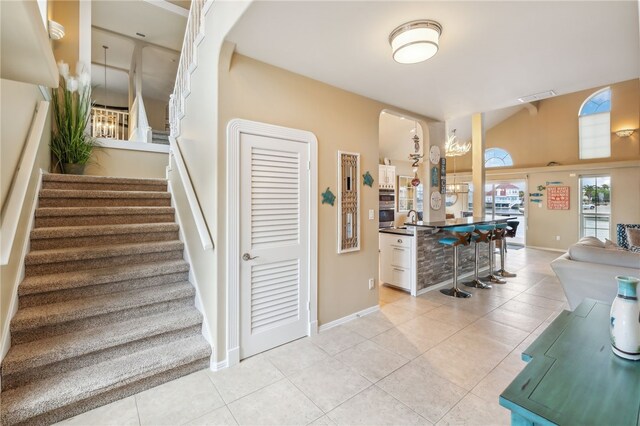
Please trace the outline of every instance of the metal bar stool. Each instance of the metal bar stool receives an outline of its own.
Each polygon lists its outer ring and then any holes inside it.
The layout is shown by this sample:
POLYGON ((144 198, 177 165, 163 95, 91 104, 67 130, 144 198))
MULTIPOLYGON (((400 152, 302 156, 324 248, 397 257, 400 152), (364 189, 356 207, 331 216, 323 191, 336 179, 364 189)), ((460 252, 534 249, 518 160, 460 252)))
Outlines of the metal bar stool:
POLYGON ((508 230, 507 227, 508 225, 505 223, 496 224, 496 233, 498 237, 496 240, 500 241, 500 256, 501 262, 500 269, 494 273, 501 277, 509 278, 518 276, 514 273, 511 273, 505 270, 505 266, 506 246, 507 242, 506 239, 508 230))
POLYGON ((474 279, 463 284, 470 287, 485 289, 489 289, 493 287, 491 285, 480 280, 478 273, 479 273, 479 243, 485 243, 490 244, 492 232, 496 229, 494 224, 484 224, 480 225, 476 225, 472 239, 475 245, 474 279))
POLYGON ((490 282, 496 284, 505 284, 506 281, 497 276, 494 272, 495 256, 495 242, 500 239, 502 234, 498 232, 498 226, 503 224, 493 224, 495 230, 491 231, 491 235, 489 245, 489 275, 480 279, 484 281, 490 282))
POLYGON ((453 287, 449 289, 443 289, 439 291, 446 295, 454 297, 463 298, 471 297, 471 293, 462 290, 458 288, 458 247, 462 245, 470 245, 470 238, 475 228, 472 224, 471 226, 460 226, 446 229, 446 231, 454 235, 439 240, 439 243, 444 245, 453 247, 453 287))

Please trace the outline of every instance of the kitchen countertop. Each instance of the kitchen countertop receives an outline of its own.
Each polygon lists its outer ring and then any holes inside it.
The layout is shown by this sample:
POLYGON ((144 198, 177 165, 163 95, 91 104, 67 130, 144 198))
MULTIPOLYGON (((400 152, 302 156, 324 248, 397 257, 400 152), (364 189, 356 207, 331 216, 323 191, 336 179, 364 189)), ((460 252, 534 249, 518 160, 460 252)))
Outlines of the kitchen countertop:
POLYGON ((414 237, 413 230, 412 230, 404 228, 405 229, 397 228, 380 228, 379 231, 381 233, 385 233, 398 235, 409 236, 414 237))
POLYGON ((427 222, 419 221, 415 223, 408 222, 404 225, 410 226, 430 228, 446 228, 458 226, 474 225, 491 223, 500 222, 505 222, 509 220, 514 220, 518 217, 502 217, 491 220, 492 219, 486 219, 482 217, 466 217, 462 218, 449 219, 442 221, 431 222, 427 222))

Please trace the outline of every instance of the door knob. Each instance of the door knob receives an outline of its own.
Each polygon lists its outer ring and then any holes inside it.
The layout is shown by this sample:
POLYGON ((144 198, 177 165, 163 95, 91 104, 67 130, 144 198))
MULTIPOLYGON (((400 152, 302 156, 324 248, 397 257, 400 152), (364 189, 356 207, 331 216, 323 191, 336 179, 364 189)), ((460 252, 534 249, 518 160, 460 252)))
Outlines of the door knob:
POLYGON ((243 260, 246 261, 252 260, 257 258, 260 256, 256 256, 252 257, 249 253, 244 253, 242 257, 243 260))

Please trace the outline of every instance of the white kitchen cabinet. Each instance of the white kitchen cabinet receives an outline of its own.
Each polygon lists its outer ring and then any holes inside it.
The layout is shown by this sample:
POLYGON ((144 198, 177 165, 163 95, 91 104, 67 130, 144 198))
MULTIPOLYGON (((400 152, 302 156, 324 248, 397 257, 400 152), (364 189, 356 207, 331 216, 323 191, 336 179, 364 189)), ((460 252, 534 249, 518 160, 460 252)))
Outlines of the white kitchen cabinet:
POLYGON ((395 166, 379 165, 379 188, 384 189, 395 189, 395 179, 396 173, 395 166))
POLYGON ((408 291, 415 296, 416 291, 415 278, 415 257, 414 236, 379 232, 380 262, 380 280, 386 284, 398 287, 408 291))

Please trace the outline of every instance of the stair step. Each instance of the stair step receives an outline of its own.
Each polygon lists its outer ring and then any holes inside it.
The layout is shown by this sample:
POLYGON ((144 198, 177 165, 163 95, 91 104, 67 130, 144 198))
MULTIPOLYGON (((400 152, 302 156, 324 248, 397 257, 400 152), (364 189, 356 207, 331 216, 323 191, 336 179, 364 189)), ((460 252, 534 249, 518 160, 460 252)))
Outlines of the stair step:
POLYGON ((90 225, 125 224, 140 223, 163 223, 175 221, 175 209, 171 207, 139 207, 126 206, 122 207, 40 207, 35 210, 35 228, 46 227, 90 225))
POLYGON ((152 223, 150 224, 116 224, 95 226, 73 226, 40 228, 34 229, 31 233, 31 250, 42 250, 73 247, 131 243, 174 240, 178 239, 179 226, 175 223, 152 223))
POLYGON ((171 194, 167 192, 149 191, 111 191, 77 190, 41 189, 39 196, 39 207, 80 207, 135 206, 171 206, 171 194))
POLYGON ((3 391, 27 384, 31 381, 116 358, 156 345, 165 343, 172 339, 201 334, 202 316, 193 306, 177 310, 111 324, 104 326, 43 339, 11 347, 2 363, 2 387, 3 391))
POLYGON ((186 374, 207 367, 211 350, 209 346, 202 336, 194 336, 147 349, 125 356, 32 382, 27 385, 2 393, 2 424, 7 426, 25 422, 42 424, 55 422, 136 393, 186 374))
POLYGON ((80 176, 76 175, 52 174, 45 174, 43 177, 42 189, 93 190, 130 191, 167 191, 167 181, 163 179, 120 178, 116 177, 89 176, 85 175, 80 176))
POLYGON ((130 290, 188 280, 189 266, 183 259, 168 261, 119 266, 26 277, 18 287, 19 308, 59 302, 85 297, 92 297, 114 292, 130 290))
POLYGON ((139 318, 143 316, 165 311, 171 308, 194 305, 195 288, 188 282, 180 282, 164 285, 109 294, 86 299, 80 299, 19 309, 11 321, 10 327, 12 342, 16 344, 24 343, 45 337, 63 334, 71 331, 88 329, 128 319, 139 318))
POLYGON ((180 240, 96 246, 86 247, 76 247, 56 249, 30 251, 25 258, 25 276, 29 276, 81 270, 148 262, 158 260, 170 260, 181 259, 184 245, 180 240))

